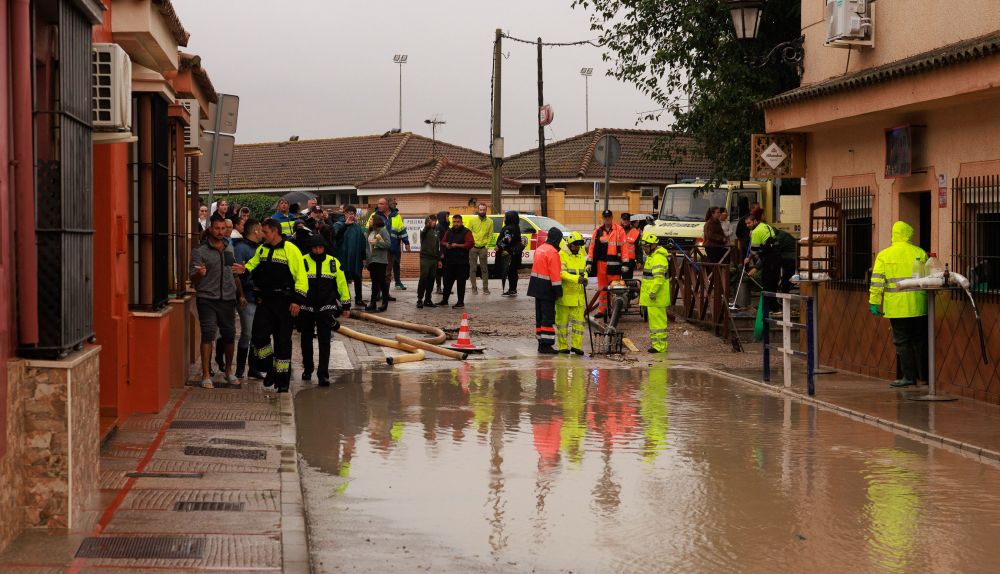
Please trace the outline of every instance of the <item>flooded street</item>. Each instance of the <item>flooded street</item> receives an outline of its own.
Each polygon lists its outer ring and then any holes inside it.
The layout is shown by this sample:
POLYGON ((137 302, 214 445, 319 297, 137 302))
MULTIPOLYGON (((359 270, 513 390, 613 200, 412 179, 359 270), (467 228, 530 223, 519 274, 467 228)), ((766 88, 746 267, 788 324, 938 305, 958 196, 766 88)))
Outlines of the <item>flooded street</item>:
POLYGON ((766 571, 973 572, 993 570, 999 558, 1000 469, 738 383, 687 370, 588 369, 589 361, 556 358, 537 367, 519 368, 517 362, 466 364, 450 370, 352 373, 331 388, 308 388, 295 396, 299 450, 306 464, 303 476, 314 568, 318 571, 383 571, 762 572, 766 571))

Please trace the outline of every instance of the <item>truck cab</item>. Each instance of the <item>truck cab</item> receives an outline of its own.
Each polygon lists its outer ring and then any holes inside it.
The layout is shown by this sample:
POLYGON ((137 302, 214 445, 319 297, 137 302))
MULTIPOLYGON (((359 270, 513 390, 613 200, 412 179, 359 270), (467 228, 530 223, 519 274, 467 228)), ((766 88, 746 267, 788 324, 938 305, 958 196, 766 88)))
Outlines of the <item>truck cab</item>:
MULTIPOLYGON (((655 221, 645 229, 659 236, 661 245, 673 249, 676 245, 684 249, 701 245, 705 216, 709 207, 724 207, 728 210, 730 221, 735 227, 741 217, 747 216, 753 203, 759 203, 764 210, 765 221, 777 223, 779 227, 797 231, 798 209, 788 209, 790 217, 794 214, 795 222, 776 222, 774 210, 774 187, 770 181, 730 181, 716 185, 710 185, 705 180, 694 181, 666 186, 655 221)), ((779 207, 783 213, 787 211, 779 207)))

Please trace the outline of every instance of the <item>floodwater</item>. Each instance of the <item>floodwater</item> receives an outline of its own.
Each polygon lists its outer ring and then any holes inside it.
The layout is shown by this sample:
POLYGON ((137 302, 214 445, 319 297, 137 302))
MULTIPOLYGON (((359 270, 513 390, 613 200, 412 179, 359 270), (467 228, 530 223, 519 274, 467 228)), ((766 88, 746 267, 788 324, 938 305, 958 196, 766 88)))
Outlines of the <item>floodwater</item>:
POLYGON ((693 371, 654 368, 590 369, 584 360, 556 358, 536 368, 482 364, 435 372, 371 372, 347 375, 339 386, 306 389, 296 396, 299 448, 306 464, 304 480, 315 571, 692 572, 982 572, 1000 569, 1000 469, 741 384, 693 371))

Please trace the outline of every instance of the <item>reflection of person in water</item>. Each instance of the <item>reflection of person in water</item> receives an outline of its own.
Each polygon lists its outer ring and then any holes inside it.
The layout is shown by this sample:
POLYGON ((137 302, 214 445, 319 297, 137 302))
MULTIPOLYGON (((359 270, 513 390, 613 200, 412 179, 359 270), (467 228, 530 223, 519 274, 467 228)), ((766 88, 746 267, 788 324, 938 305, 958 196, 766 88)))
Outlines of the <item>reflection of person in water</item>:
POLYGON ((535 448, 539 455, 538 472, 544 472, 557 466, 559 461, 559 454, 562 419, 555 401, 554 371, 550 368, 536 368, 535 401, 529 408, 529 412, 535 448))
POLYGON ((299 449, 308 464, 330 474, 347 477, 357 437, 362 431, 367 422, 367 407, 359 377, 357 381, 350 374, 351 380, 327 389, 306 389, 297 396, 296 409, 299 449))
POLYGON ((555 392, 562 409, 562 423, 560 439, 560 447, 571 462, 578 464, 582 461, 584 441, 586 434, 586 399, 587 377, 588 371, 580 368, 563 368, 558 369, 556 375, 555 392))
POLYGON ((643 460, 652 463, 661 451, 666 448, 668 440, 668 373, 666 368, 655 368, 649 371, 647 380, 642 383, 640 393, 640 413, 643 423, 645 440, 643 448, 643 460))
POLYGON ((446 371, 438 370, 427 374, 430 380, 425 384, 420 385, 421 422, 424 429, 424 438, 429 443, 434 445, 437 441, 437 431, 451 429, 452 440, 459 441, 464 437, 464 431, 473 416, 466 407, 468 403, 468 395, 456 384, 450 384, 451 373, 446 371))
POLYGON ((369 412, 369 420, 368 429, 369 441, 375 450, 388 454, 401 439, 404 425, 403 419, 400 382, 397 377, 373 377, 371 388, 368 394, 369 412))

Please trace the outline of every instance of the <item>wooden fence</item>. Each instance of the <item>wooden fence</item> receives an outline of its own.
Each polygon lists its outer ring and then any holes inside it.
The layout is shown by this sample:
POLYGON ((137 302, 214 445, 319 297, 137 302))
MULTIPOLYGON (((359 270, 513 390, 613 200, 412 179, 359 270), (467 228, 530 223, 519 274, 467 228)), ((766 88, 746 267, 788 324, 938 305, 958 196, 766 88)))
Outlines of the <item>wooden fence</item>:
POLYGON ((670 309, 674 315, 713 332, 717 336, 729 340, 732 335, 728 304, 731 300, 730 273, 730 262, 733 256, 728 249, 722 263, 711 263, 705 260, 698 248, 692 248, 686 252, 672 251, 670 264, 671 284, 671 304, 670 309))

